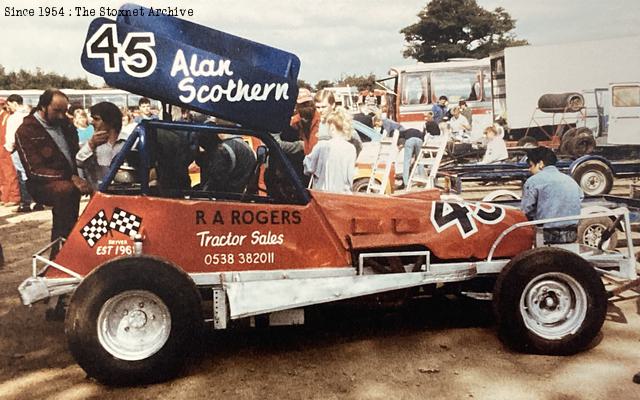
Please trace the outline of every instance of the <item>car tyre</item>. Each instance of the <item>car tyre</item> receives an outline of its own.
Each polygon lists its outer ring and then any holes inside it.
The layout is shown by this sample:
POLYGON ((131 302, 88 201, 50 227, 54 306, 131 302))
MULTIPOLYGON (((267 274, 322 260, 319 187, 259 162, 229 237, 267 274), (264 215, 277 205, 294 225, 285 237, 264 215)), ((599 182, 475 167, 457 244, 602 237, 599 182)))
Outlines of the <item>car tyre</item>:
POLYGON ((90 273, 80 284, 71 298, 65 322, 65 332, 69 348, 74 358, 89 376, 106 385, 139 385, 163 381, 176 375, 182 366, 189 351, 193 350, 203 325, 200 295, 190 277, 178 268, 158 259, 150 257, 128 257, 110 261, 90 273))
POLYGON ((352 192, 357 193, 366 193, 369 183, 369 179, 368 177, 366 178, 360 178, 355 180, 352 185, 352 192))
POLYGON ((574 179, 579 185, 585 194, 593 196, 606 194, 610 192, 613 186, 613 175, 610 170, 605 164, 595 161, 590 162, 586 162, 576 167, 572 175, 574 179))
POLYGON ((604 322, 607 309, 607 296, 602 281, 593 268, 588 262, 572 252, 556 248, 540 248, 525 252, 512 260, 499 274, 494 292, 494 308, 498 324, 499 337, 510 347, 519 351, 552 355, 569 355, 585 349, 597 336, 604 322))
POLYGON ((518 140, 517 145, 517 146, 530 148, 531 147, 538 147, 538 140, 533 137, 529 136, 525 136, 518 140))
MULTIPOLYGON (((581 220, 577 228, 577 235, 579 243, 580 243, 593 247, 597 247, 601 239, 604 232, 612 227, 614 223, 609 217, 597 217, 595 218, 585 219, 581 220)), ((617 247, 618 239, 617 233, 615 231, 608 240, 604 242, 602 247, 606 250, 613 250, 617 247)))
POLYGON ((562 137, 560 149, 561 153, 568 154, 576 158, 593 152, 596 146, 596 142, 591 129, 583 127, 569 129, 562 137))

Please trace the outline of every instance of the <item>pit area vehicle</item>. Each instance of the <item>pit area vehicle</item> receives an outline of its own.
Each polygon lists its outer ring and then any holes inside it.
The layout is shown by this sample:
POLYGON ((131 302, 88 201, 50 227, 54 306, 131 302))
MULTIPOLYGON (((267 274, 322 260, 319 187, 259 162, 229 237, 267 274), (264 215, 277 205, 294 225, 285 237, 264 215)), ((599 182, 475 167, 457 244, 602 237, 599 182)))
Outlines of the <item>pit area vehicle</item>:
MULTIPOLYGON (((586 195, 595 196, 608 194, 613 186, 614 179, 636 177, 640 176, 640 149, 637 133, 640 129, 640 83, 615 83, 606 88, 584 91, 583 94, 585 107, 580 107, 580 118, 575 126, 564 133, 559 141, 563 144, 556 151, 559 159, 557 167, 574 178, 586 195)), ((474 149, 468 144, 468 150, 454 154, 440 166, 440 171, 461 182, 470 181, 482 181, 486 182, 524 180, 529 176, 524 147, 508 147, 510 158, 501 162, 483 165, 478 163, 483 155, 482 149, 474 149)))
POLYGON ((386 100, 388 117, 397 121, 407 128, 423 129, 425 112, 430 111, 440 96, 447 96, 451 107, 458 104, 459 100, 465 100, 472 113, 472 137, 481 137, 483 128, 492 123, 492 102, 490 58, 470 59, 466 58, 452 59, 445 62, 429 63, 419 63, 412 65, 390 67, 388 77, 378 80, 378 84, 386 89, 386 100))
MULTIPOLYGON (((632 242, 626 254, 577 245, 565 249, 535 245, 531 226, 545 221, 528 222, 517 209, 485 203, 447 202, 434 190, 398 196, 340 195, 304 189, 277 145, 267 133, 253 133, 267 148, 258 152, 256 168, 265 168, 264 162, 281 165, 278 185, 268 188, 268 196, 256 196, 249 190, 235 193, 203 191, 170 187, 178 180, 173 172, 177 164, 161 152, 165 135, 235 133, 228 128, 150 121, 139 127, 120 154, 100 193, 93 197, 55 260, 46 259, 44 250, 35 255, 33 276, 20 285, 21 296, 26 305, 55 296, 69 296, 65 327, 71 354, 89 375, 107 384, 135 384, 168 378, 176 373, 183 355, 206 321, 215 329, 231 328, 235 322, 260 317, 275 325, 303 323, 305 306, 416 287, 419 294, 455 288, 462 292, 490 292, 497 307, 498 323, 502 338, 516 349, 560 355, 579 351, 589 344, 604 323, 607 295, 597 272, 628 279, 636 277, 632 242), (138 181, 120 184, 112 180, 125 159, 139 158, 138 181), (154 186, 148 180, 150 169, 156 169, 158 181, 154 186), (150 146, 131 152, 135 139, 150 146)), ((628 211, 617 210, 625 219, 628 224, 628 211)))
MULTIPOLYGON (((33 256, 33 275, 18 288, 24 305, 67 297, 65 332, 72 355, 88 375, 108 385, 137 385, 174 377, 205 324, 214 329, 227 329, 243 321, 259 319, 271 325, 303 323, 305 306, 401 290, 408 296, 429 294, 444 289, 494 299, 500 337, 514 349, 551 354, 573 354, 590 345, 604 323, 608 294, 599 275, 605 274, 623 281, 636 278, 634 249, 630 236, 625 254, 576 244, 545 246, 533 226, 550 221, 528 221, 520 211, 508 206, 447 200, 435 189, 392 196, 329 193, 305 189, 269 129, 288 122, 295 99, 295 56, 245 41, 250 61, 264 66, 259 56, 287 56, 289 67, 284 74, 274 74, 262 83, 285 80, 288 96, 249 106, 269 108, 274 112, 249 114, 237 110, 235 102, 179 104, 201 111, 219 112, 227 119, 242 119, 245 125, 264 129, 239 128, 160 121, 143 121, 130 136, 65 242, 60 239, 33 256), (188 168, 192 158, 208 161, 221 147, 209 145, 239 134, 261 142, 247 171, 246 185, 207 187, 207 181, 224 181, 225 172, 201 167, 201 186, 190 187, 188 168), (257 195, 255 182, 265 169, 266 195, 257 195), (136 170, 133 179, 118 179, 123 163, 136 170), (44 256, 49 246, 63 246, 53 261, 44 256), (284 108, 289 111, 284 117, 276 113, 284 108)), ((127 20, 114 22, 97 18, 89 28, 87 44, 108 29, 117 29, 119 42, 124 32, 134 32, 136 37, 153 37, 154 46, 171 48, 169 62, 156 52, 157 74, 166 74, 170 60, 180 56, 176 49, 174 25, 184 34, 193 29, 199 38, 212 36, 228 41, 240 40, 172 17, 155 17, 161 31, 127 20)), ((133 81, 126 86, 140 85, 144 95, 164 96, 164 101, 177 101, 169 89, 173 80, 157 75, 148 86, 122 74, 101 71, 92 63, 87 70, 100 73, 111 83, 133 81)), ((232 51, 233 75, 218 78, 258 82, 266 77, 244 67, 232 51)), ((601 215, 615 215, 618 223, 631 224, 628 209, 604 210, 601 215)))
MULTIPOLYGON (((531 126, 531 117, 533 109, 542 95, 550 93, 579 92, 586 89, 607 88, 613 82, 637 82, 639 78, 640 56, 637 51, 638 36, 606 39, 548 45, 530 45, 507 48, 490 56, 491 72, 491 96, 493 120, 502 119, 507 121, 509 140, 519 140, 531 126), (624 53, 624 62, 620 59, 624 53)), ((553 127, 559 120, 554 120, 552 114, 540 115, 538 126, 547 127, 547 131, 554 131, 553 127)), ((578 111, 566 116, 567 123, 576 123, 582 115, 578 111)), ((544 134, 539 136, 533 135, 540 140, 549 140, 544 134)))

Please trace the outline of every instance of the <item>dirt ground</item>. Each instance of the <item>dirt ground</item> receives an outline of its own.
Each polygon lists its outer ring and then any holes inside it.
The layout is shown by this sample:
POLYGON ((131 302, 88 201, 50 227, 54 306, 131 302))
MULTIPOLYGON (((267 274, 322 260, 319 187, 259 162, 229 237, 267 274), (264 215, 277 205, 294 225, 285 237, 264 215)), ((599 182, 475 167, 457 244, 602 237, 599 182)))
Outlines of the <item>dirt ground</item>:
MULTIPOLYGON (((602 333, 591 349, 575 356, 559 357, 518 354, 506 348, 497 338, 490 303, 450 297, 417 300, 403 306, 374 306, 335 304, 309 309, 304 326, 209 333, 196 357, 177 379, 162 384, 129 388, 108 388, 88 379, 66 348, 63 323, 45 321, 45 307, 42 303, 30 308, 21 305, 16 288, 31 272, 31 254, 48 243, 51 215, 49 210, 19 216, 0 206, 0 238, 6 262, 0 270, 0 399, 207 399, 214 398, 237 399, 508 399, 640 399, 640 385, 632 383, 632 376, 640 370, 640 294, 629 290, 611 301, 602 333)), ((624 193, 625 184, 618 184, 616 189, 624 193)))

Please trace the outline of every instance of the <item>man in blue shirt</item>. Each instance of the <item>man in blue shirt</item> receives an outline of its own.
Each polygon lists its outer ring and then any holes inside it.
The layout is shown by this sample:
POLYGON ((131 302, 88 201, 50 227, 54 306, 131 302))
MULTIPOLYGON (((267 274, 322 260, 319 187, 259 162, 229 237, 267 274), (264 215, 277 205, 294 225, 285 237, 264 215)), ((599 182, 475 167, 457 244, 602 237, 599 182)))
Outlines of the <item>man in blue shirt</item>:
MULTIPOLYGON (((521 208, 529 220, 537 220, 580 215, 582 201, 584 194, 578 185, 572 178, 558 170, 555 166, 557 158, 553 151, 545 147, 538 147, 528 151, 527 155, 529 166, 529 170, 533 175, 524 183, 521 208)), ((571 243, 576 241, 577 220, 564 221, 545 223, 543 226, 544 244, 561 243, 571 243)))
POLYGON ((448 98, 444 95, 439 97, 438 103, 437 103, 432 106, 433 118, 435 123, 439 124, 443 118, 447 116, 448 110, 447 103, 448 105, 448 98))

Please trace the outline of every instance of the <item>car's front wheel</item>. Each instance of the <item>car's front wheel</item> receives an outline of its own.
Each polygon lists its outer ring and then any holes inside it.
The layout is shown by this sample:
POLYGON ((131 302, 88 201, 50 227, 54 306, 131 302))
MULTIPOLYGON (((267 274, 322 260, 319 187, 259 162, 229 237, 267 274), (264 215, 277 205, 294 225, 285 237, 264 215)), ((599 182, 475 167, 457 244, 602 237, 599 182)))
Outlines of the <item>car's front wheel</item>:
POLYGON ((73 294, 69 306, 65 323, 65 331, 70 351, 80 366, 92 377, 105 384, 114 385, 137 385, 165 380, 178 372, 202 326, 201 301, 193 281, 183 272, 177 268, 155 259, 146 257, 132 257, 112 261, 100 267, 86 277, 73 294))

